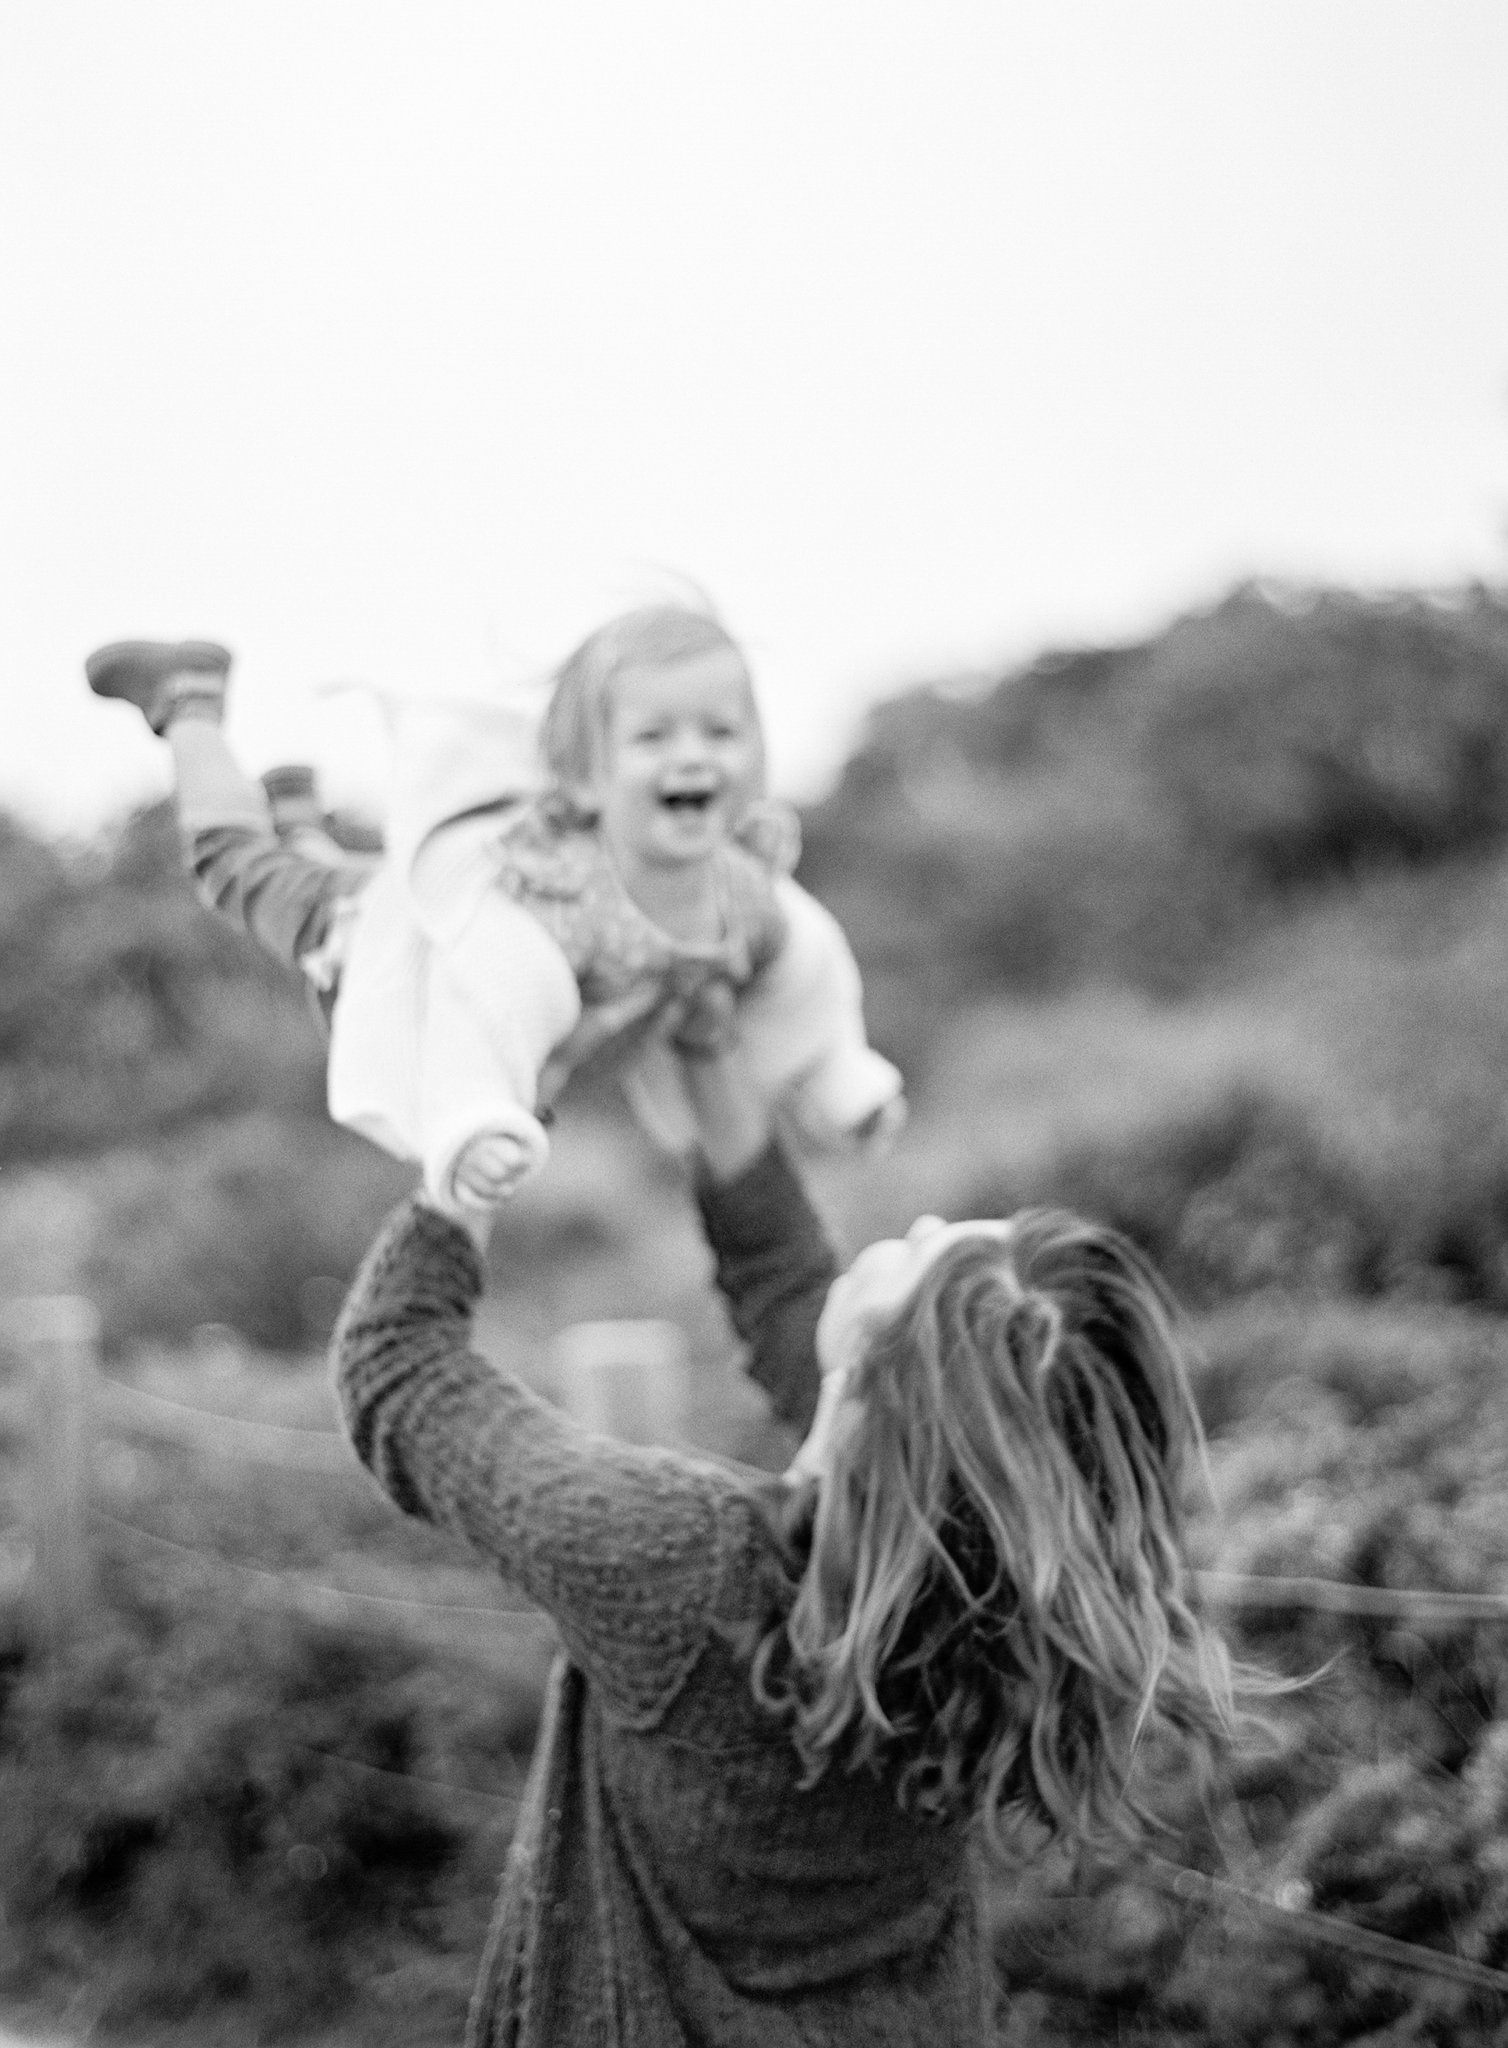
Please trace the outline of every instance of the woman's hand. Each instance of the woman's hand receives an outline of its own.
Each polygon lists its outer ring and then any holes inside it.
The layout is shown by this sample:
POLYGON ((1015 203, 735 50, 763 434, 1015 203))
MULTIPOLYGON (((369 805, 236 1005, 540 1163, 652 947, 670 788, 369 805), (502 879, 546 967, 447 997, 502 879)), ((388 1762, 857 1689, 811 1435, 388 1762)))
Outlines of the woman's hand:
POLYGON ((724 983, 713 983, 697 995, 671 1029, 670 1042, 677 1055, 697 1128, 698 1150, 714 1182, 730 1183, 765 1152, 774 1134, 769 1108, 755 1086, 738 1041, 733 992, 724 983))

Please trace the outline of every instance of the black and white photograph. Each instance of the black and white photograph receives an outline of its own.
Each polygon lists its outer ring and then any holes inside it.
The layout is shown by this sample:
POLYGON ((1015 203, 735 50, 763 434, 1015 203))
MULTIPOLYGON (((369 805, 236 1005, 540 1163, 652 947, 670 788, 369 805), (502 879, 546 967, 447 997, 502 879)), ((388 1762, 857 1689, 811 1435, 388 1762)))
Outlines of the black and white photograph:
POLYGON ((1508 2040, 1508 7, 1471 0, 7 0, 0 8, 0 2048, 1501 2048, 1508 2040))

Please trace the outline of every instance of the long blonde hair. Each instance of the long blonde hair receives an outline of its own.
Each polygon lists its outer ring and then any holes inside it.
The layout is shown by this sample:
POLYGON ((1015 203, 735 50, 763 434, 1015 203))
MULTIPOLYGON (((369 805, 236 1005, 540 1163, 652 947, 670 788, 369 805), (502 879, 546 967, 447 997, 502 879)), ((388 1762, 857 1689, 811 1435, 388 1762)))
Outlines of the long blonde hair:
POLYGON ((1149 1817, 1128 1782, 1139 1741, 1150 1726, 1172 1727, 1208 1753, 1232 1727, 1230 1662, 1191 1608, 1182 1549, 1183 1477, 1203 1444, 1176 1333, 1176 1308, 1156 1274, 1124 1237, 1061 1211, 1033 1210, 1016 1218, 1009 1236, 968 1235, 939 1255, 896 1320, 871 1342, 851 1384, 858 1407, 816 1495, 807 1560, 787 1613, 765 1632, 755 1655, 755 1690, 787 1713, 809 1783, 833 1761, 897 1769, 901 1799, 923 1812, 975 1815, 990 1849, 1005 1856, 1012 1824, 1024 1817, 1081 1846, 1129 1835, 1149 1817))

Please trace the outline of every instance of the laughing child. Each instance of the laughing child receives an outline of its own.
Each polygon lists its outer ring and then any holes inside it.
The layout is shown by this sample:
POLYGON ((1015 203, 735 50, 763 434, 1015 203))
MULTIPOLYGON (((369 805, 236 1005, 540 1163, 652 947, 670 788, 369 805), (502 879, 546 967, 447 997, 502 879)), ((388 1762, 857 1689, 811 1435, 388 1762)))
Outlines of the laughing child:
POLYGON ((306 974, 324 996, 331 1027, 330 1106, 335 1118, 421 1166, 430 1195, 459 1210, 490 1208, 544 1164, 549 1107, 570 1074, 589 1062, 616 1067, 640 1121, 669 1149, 687 1148, 694 1132, 676 1054, 729 1005, 758 1085, 792 1134, 823 1149, 885 1142, 905 1117, 899 1073, 866 1044, 859 977, 841 928, 790 876, 798 845, 795 814, 765 798, 763 734, 744 653, 715 616, 681 604, 651 604, 619 615, 592 632, 556 671, 532 762, 521 727, 493 759, 479 713, 474 732, 452 723, 447 750, 400 748, 400 774, 424 782, 431 826, 393 847, 379 871, 316 860, 274 832, 265 792, 240 771, 219 729, 231 656, 212 642, 117 642, 85 665, 94 692, 134 702, 172 746, 186 854, 205 898, 306 974), (453 764, 460 753, 469 801, 458 801, 453 764))

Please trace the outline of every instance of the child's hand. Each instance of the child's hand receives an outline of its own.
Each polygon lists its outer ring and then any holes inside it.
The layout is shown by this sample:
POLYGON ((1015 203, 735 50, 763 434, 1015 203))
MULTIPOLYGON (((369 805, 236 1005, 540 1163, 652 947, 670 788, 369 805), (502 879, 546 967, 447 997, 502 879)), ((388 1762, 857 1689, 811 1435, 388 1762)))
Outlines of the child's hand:
POLYGON ((532 1157, 527 1147, 517 1138, 500 1134, 489 1134, 472 1141, 464 1148, 453 1170, 453 1181, 458 1198, 465 1203, 483 1208, 493 1207, 514 1193, 529 1171, 532 1157))

